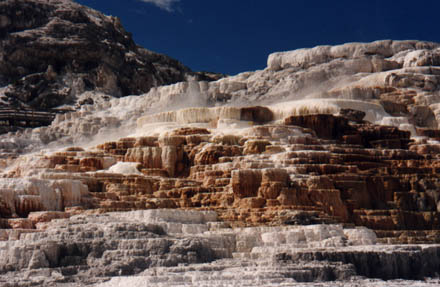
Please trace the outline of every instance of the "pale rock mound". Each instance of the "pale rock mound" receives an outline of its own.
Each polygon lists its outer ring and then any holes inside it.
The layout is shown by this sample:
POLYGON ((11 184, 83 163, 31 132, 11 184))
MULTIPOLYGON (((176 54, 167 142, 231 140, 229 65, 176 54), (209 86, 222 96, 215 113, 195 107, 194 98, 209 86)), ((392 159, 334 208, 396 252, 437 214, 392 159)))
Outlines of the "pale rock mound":
MULTIPOLYGON (((168 86, 152 88, 147 94, 105 101, 98 101, 93 105, 85 105, 77 112, 58 116, 51 126, 33 131, 26 131, 17 135, 23 140, 30 141, 35 145, 57 141, 65 144, 76 143, 85 138, 89 141, 91 136, 110 139, 116 135, 123 136, 135 133, 136 121, 141 118, 140 123, 163 122, 187 123, 223 119, 220 124, 232 124, 241 117, 235 107, 253 106, 257 104, 267 106, 274 115, 270 118, 265 117, 266 121, 281 119, 291 115, 322 113, 336 114, 342 109, 355 109, 366 113, 365 120, 378 124, 395 126, 411 132, 413 136, 419 135, 418 129, 423 128, 434 129, 438 127, 439 113, 439 82, 440 72, 437 68, 440 50, 437 43, 414 41, 395 41, 387 40, 370 43, 353 43, 336 46, 325 46, 288 52, 276 53, 269 56, 267 68, 261 71, 243 73, 213 82, 200 81, 184 82, 168 86), (215 109, 204 109, 204 107, 215 107, 215 109), (193 108, 179 111, 175 110, 184 108, 193 108)), ((14 135, 7 135, 9 139, 14 135)))

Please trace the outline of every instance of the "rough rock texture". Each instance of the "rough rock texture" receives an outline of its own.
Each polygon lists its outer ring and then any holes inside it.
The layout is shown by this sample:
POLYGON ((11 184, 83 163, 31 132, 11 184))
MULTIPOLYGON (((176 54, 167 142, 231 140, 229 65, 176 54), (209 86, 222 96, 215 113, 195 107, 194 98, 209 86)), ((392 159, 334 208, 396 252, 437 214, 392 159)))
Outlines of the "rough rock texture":
MULTIPOLYGON (((440 245, 421 245, 393 246, 376 245, 375 233, 365 228, 345 229, 338 225, 318 225, 232 229, 218 220, 216 213, 211 211, 202 212, 170 210, 150 210, 119 213, 108 213, 97 215, 78 215, 48 223, 39 223, 37 232, 24 234, 16 241, 0 242, 0 281, 3 286, 27 286, 65 284, 69 286, 84 286, 96 283, 100 286, 276 286, 298 286, 298 282, 327 282, 332 285, 353 282, 375 282, 396 278, 418 280, 435 275, 440 266, 440 245)), ((425 282, 422 286, 433 286, 437 281, 431 280, 432 284, 425 282)), ((399 281, 405 284, 409 285, 411 281, 399 281)))
MULTIPOLYGON (((0 138, 2 177, 0 181, 0 238, 6 242, 4 251, 27 237, 40 236, 42 227, 69 221, 59 219, 70 217, 73 223, 80 218, 98 220, 90 213, 119 212, 120 221, 135 215, 128 211, 160 209, 216 211, 219 220, 233 227, 213 241, 220 243, 228 233, 232 241, 219 246, 236 246, 232 255, 218 254, 217 245, 202 245, 212 256, 200 265, 148 268, 144 252, 137 261, 145 270, 136 270, 139 277, 111 279, 108 286, 138 284, 144 280, 161 287, 170 283, 206 286, 218 279, 218 285, 273 286, 283 283, 294 285, 295 281, 322 281, 337 280, 336 287, 357 279, 371 287, 382 282, 356 277, 362 276, 393 280, 400 278, 422 280, 426 277, 438 277, 438 247, 432 244, 440 242, 440 133, 438 126, 440 107, 438 60, 439 44, 415 41, 379 41, 366 44, 354 43, 331 47, 320 47, 270 55, 266 69, 221 79, 214 82, 190 81, 151 89, 147 94, 84 105, 76 112, 59 115, 49 127, 8 134, 0 138), (361 241, 373 238, 362 226, 373 230, 379 243, 385 246, 358 249, 346 245, 352 232, 336 224, 366 231, 351 235, 361 241), (316 228, 320 230, 315 245, 301 245, 316 228), (42 146, 48 149, 25 155, 19 154, 42 146), (255 237, 255 229, 263 233, 255 237), (411 244, 398 247, 391 244, 411 244), (55 144, 64 147, 54 150, 55 144)), ((53 263, 31 247, 24 256, 26 263, 14 262, 4 280, 14 277, 25 268, 40 267, 45 270, 53 263)), ((106 266, 99 255, 90 262, 86 251, 70 261, 85 268, 60 280, 82 280, 89 277, 92 262, 106 266)), ((115 252, 129 262, 127 253, 137 254, 137 248, 129 247, 130 251, 115 252)), ((170 230, 161 225, 165 233, 147 236, 169 236, 170 230)), ((438 278, 419 285, 436 286, 438 278)), ((176 263, 191 263, 190 258, 186 257, 176 263)), ((49 282, 57 281, 48 273, 44 273, 49 282)), ((211 234, 210 226, 201 237, 211 234)), ((200 223, 195 216, 189 220, 200 223)))
MULTIPOLYGON (((218 123, 220 127, 229 126, 239 119, 264 123, 271 120, 280 120, 292 115, 301 115, 321 113, 336 114, 345 109, 352 109, 365 113, 365 120, 375 124, 395 126, 411 132, 413 136, 422 135, 424 130, 437 129, 440 112, 439 77, 438 65, 439 44, 430 42, 385 40, 371 43, 351 43, 332 47, 326 46, 273 54, 269 56, 267 68, 261 71, 247 72, 210 82, 204 81, 192 81, 154 88, 142 96, 108 100, 101 100, 110 96, 104 94, 84 93, 80 99, 93 98, 76 113, 59 115, 51 126, 33 132, 22 131, 15 135, 27 142, 32 142, 32 147, 53 142, 72 144, 82 140, 90 141, 90 137, 95 135, 101 138, 113 133, 109 130, 122 127, 126 134, 134 128, 138 118, 142 118, 145 123, 151 122, 153 113, 164 112, 155 115, 156 119, 181 123, 208 122, 218 123), (240 107, 261 105, 250 110, 221 109, 226 105, 240 107), (216 106, 215 112, 201 113, 198 107, 216 106), (270 104, 271 112, 263 109, 270 104), (226 119, 220 122, 215 121, 218 117, 226 119), (178 108, 188 108, 177 112, 178 108)), ((11 142, 6 139, 1 140, 22 149, 16 141, 11 142)))
POLYGON ((189 76, 197 76, 176 60, 147 50, 136 45, 129 33, 125 31, 117 17, 107 16, 68 0, 52 0, 48 1, 38 0, 8 0, 0 2, 0 86, 7 86, 2 100, 16 106, 29 106, 37 110, 51 108, 66 104, 93 104, 94 100, 90 97, 76 99, 84 91, 100 91, 112 96, 138 95, 147 92, 153 87, 183 81, 189 76))
MULTIPOLYGON (((50 154, 33 154, 31 162, 18 159, 15 166, 9 169, 1 183, 3 196, 1 214, 5 217, 19 216, 25 218, 30 212, 42 210, 58 211, 77 206, 105 211, 125 211, 135 209, 177 208, 215 209, 222 219, 236 226, 325 223, 337 222, 367 227, 375 230, 383 242, 415 243, 420 242, 440 242, 440 198, 438 192, 440 185, 439 172, 440 164, 437 154, 437 144, 426 139, 412 140, 408 131, 402 131, 395 127, 374 125, 363 121, 354 122, 342 116, 318 115, 289 116, 283 122, 233 129, 226 135, 221 127, 209 129, 197 127, 172 128, 158 136, 130 137, 98 145, 93 149, 71 148, 50 154), (302 215, 290 212, 296 210, 303 211, 302 215)), ((204 113, 215 111, 206 107, 204 113)))

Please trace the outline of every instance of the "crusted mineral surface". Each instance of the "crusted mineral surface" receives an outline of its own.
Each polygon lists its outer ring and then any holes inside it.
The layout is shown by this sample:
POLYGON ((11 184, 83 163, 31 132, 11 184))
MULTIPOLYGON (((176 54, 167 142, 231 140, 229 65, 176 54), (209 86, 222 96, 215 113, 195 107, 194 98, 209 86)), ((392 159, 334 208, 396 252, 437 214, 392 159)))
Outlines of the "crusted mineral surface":
POLYGON ((212 211, 187 211, 159 209, 95 215, 75 215, 67 219, 60 219, 38 224, 40 230, 22 235, 20 240, 0 242, 0 283, 4 286, 123 286, 279 286, 301 286, 301 283, 319 281, 328 286, 357 283, 369 286, 384 284, 384 280, 390 280, 386 286, 399 286, 416 283, 420 286, 434 286, 440 282, 434 279, 419 281, 437 274, 440 264, 440 245, 377 245, 375 232, 365 228, 344 228, 340 225, 323 225, 235 228, 231 228, 223 222, 219 222, 216 213, 212 211), (408 278, 413 281, 401 281, 408 278))
MULTIPOLYGON (((387 40, 370 43, 354 43, 270 54, 266 69, 210 81, 190 81, 154 88, 142 95, 87 102, 72 113, 59 114, 49 127, 23 130, 0 137, 2 175, 0 182, 0 280, 6 286, 61 286, 95 284, 99 286, 162 286, 185 285, 211 286, 310 286, 315 283, 342 286, 359 283, 368 286, 438 286, 440 227, 440 132, 438 128, 440 109, 440 51, 437 43, 387 40)), ((28 1, 52 7, 77 7, 69 1, 28 1)), ((100 91, 119 95, 122 86, 117 89, 100 91)), ((17 3, 21 1, 4 1, 0 5, 17 3)), ((44 73, 58 76, 56 69, 44 73)), ((97 14, 102 21, 112 19, 97 14)), ((123 76, 115 74, 115 78, 122 82, 123 76)), ((11 33, 19 36, 28 30, 11 33)))

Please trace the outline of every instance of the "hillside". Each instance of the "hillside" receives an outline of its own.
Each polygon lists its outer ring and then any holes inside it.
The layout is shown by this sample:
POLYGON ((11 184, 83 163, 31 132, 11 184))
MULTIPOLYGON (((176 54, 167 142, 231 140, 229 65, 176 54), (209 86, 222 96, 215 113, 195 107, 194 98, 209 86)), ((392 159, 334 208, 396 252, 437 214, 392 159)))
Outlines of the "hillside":
POLYGON ((69 0, 52 0, 48 1, 36 0, 7 0, 0 3, 0 84, 3 88, 2 105, 43 110, 66 105, 73 105, 93 102, 93 98, 80 96, 86 91, 102 92, 113 97, 141 94, 147 92, 153 87, 183 81, 189 77, 200 77, 176 60, 164 55, 153 52, 136 45, 130 33, 126 31, 117 17, 108 16, 69 0))

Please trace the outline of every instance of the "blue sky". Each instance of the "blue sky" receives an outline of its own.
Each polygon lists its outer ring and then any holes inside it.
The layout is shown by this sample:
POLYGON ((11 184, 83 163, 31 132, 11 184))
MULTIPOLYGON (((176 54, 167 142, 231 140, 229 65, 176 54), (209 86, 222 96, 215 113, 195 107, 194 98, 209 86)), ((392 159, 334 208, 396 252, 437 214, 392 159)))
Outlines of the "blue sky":
POLYGON ((349 42, 367 42, 383 39, 413 39, 440 42, 439 21, 440 1, 436 0, 372 0, 368 1, 358 0, 244 0, 76 0, 81 4, 97 9, 107 15, 118 16, 127 31, 131 32, 135 41, 140 45, 148 49, 171 56, 196 71, 210 71, 231 74, 265 68, 268 54, 274 52, 321 45, 331 45, 349 42))

